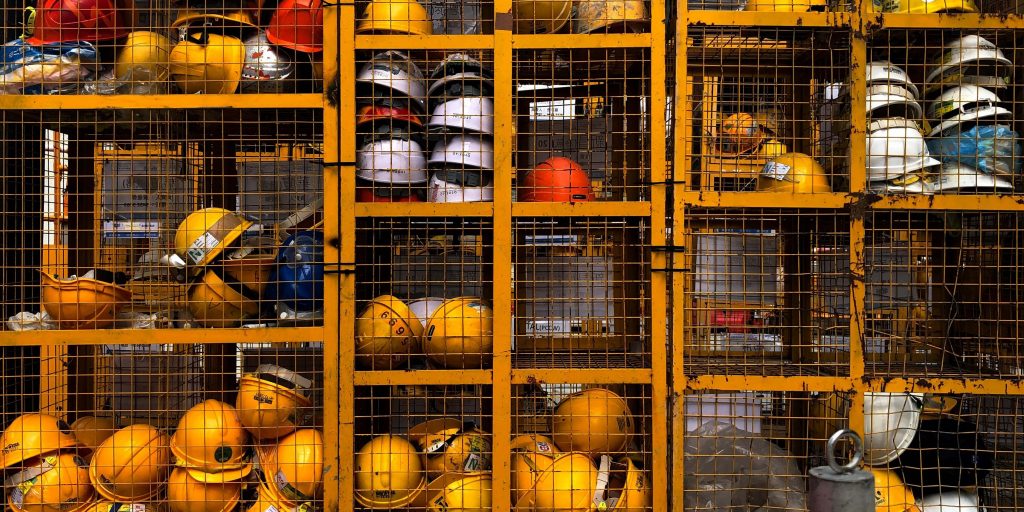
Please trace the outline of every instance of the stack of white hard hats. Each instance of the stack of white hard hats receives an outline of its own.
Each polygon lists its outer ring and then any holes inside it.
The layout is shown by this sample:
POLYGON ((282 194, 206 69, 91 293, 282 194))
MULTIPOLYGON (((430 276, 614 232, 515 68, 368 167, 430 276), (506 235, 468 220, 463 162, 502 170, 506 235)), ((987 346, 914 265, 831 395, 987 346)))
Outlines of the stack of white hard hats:
POLYGON ((435 141, 428 163, 433 173, 429 182, 428 197, 431 202, 477 202, 493 200, 493 153, 494 113, 492 73, 477 60, 463 53, 455 53, 447 56, 431 73, 432 82, 427 92, 427 105, 431 112, 428 126, 435 141))

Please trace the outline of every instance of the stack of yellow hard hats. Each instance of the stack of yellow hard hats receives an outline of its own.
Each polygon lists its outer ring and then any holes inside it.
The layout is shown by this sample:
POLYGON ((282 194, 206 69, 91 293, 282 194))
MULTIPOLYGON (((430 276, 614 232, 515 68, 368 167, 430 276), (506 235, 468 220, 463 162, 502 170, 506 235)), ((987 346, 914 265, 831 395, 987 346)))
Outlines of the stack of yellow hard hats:
POLYGON ((94 491, 89 480, 87 462, 76 453, 78 444, 71 432, 70 426, 52 415, 36 413, 29 413, 16 418, 0 436, 0 446, 4 447, 0 458, 0 470, 9 475, 4 481, 8 504, 15 512, 25 512, 37 510, 57 510, 79 512, 93 499, 94 491))
POLYGON ((216 400, 207 400, 194 406, 183 415, 170 441, 170 448, 174 456, 174 469, 168 481, 167 494, 169 506, 173 512, 200 511, 218 512, 232 508, 240 499, 243 484, 241 480, 252 472, 252 452, 249 442, 249 436, 233 406, 216 400))
POLYGON ((390 295, 382 295, 372 300, 362 311, 356 321, 356 345, 357 361, 368 369, 385 370, 398 368, 421 349, 430 362, 444 368, 459 369, 488 367, 493 344, 493 311, 482 299, 475 297, 460 297, 449 299, 425 298, 407 304, 400 299, 390 295))
POLYGON ((635 432, 634 419, 626 401, 619 395, 605 388, 589 388, 568 396, 560 402, 553 415, 551 438, 538 434, 516 437, 512 442, 512 500, 517 511, 538 511, 643 510, 651 506, 652 497, 649 478, 629 455, 631 438, 635 432))

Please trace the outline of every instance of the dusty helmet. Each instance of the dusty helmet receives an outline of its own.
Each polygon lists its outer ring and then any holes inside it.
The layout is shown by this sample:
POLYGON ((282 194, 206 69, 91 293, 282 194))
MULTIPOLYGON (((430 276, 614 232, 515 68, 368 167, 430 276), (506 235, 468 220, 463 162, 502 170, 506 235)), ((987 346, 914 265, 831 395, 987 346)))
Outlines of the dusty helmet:
POLYGON ((189 31, 184 39, 174 46, 169 55, 171 77, 185 94, 231 94, 236 92, 241 79, 245 48, 241 40, 235 37, 211 33, 205 31, 189 31))
POLYGON ((52 415, 39 413, 29 413, 20 416, 11 422, 0 437, 0 446, 3 450, 0 454, 0 471, 19 467, 23 462, 45 454, 77 446, 77 442, 73 436, 70 426, 65 422, 52 415))
POLYGON ((132 292, 114 283, 88 278, 59 279, 50 273, 42 272, 41 307, 62 329, 98 329, 111 327, 114 323, 117 310, 131 301, 132 292))
POLYGON ((247 446, 249 437, 234 407, 228 404, 210 399, 195 405, 182 416, 174 433, 170 440, 170 448, 176 459, 175 464, 192 472, 193 477, 203 482, 218 483, 238 480, 248 475, 252 468, 252 462, 247 446))
POLYGON ((475 472, 471 473, 446 473, 432 480, 426 487, 427 510, 433 512, 482 512, 491 510, 492 487, 490 472, 475 472))
POLYGON ((278 495, 282 502, 293 506, 299 503, 311 501, 319 496, 323 480, 324 464, 324 440, 320 431, 313 429, 300 429, 281 438, 262 464, 270 490, 278 495))
POLYGON ((427 483, 420 455, 409 441, 401 437, 389 435, 382 435, 374 438, 361 447, 355 456, 355 499, 362 506, 372 509, 395 509, 405 507, 421 496, 427 483))
POLYGON ((940 165, 941 162, 931 157, 925 142, 925 138, 917 124, 907 119, 894 118, 872 121, 868 127, 866 159, 866 169, 868 181, 888 181, 923 169, 940 165))
POLYGON ((433 313, 427 323, 423 341, 423 349, 428 359, 446 368, 483 368, 489 360, 493 344, 492 309, 480 299, 473 297, 460 297, 447 300, 433 313))
POLYGON ((808 193, 813 192, 831 192, 831 188, 824 170, 818 162, 808 155, 794 152, 781 155, 766 163, 758 177, 756 189, 762 191, 808 193))
POLYGON ((568 23, 572 12, 572 2, 568 0, 514 0, 513 5, 513 15, 517 33, 526 33, 549 34, 558 32, 568 23))
POLYGON ((896 459, 904 452, 911 443, 918 429, 924 395, 920 393, 879 393, 867 392, 864 399, 864 457, 865 463, 874 466, 883 465, 896 459))
POLYGON ((998 119, 1011 117, 1011 112, 1002 105, 999 97, 993 92, 985 88, 973 85, 962 85, 950 89, 944 92, 928 105, 927 116, 933 127, 929 135, 934 137, 949 129, 964 123, 985 119, 998 119))
POLYGON ((312 381, 288 369, 273 364, 264 364, 257 367, 255 372, 243 375, 240 380, 238 394, 236 398, 236 408, 240 421, 256 439, 275 439, 294 431, 301 418, 300 409, 309 407, 311 403, 309 397, 312 381))
POLYGON ((363 14, 356 28, 356 34, 371 33, 425 35, 431 35, 433 31, 431 19, 426 10, 417 0, 371 0, 363 14))
POLYGON ((149 424, 134 424, 119 430, 101 444, 92 455, 89 467, 89 477, 97 492, 105 498, 115 501, 144 501, 153 497, 162 490, 168 472, 171 455, 168 436, 149 424))
POLYGON ((590 388, 570 395, 560 402, 552 417, 552 436, 557 446, 564 451, 579 451, 595 454, 621 452, 626 448, 635 430, 633 416, 628 406, 623 398, 610 390, 602 388, 590 388))
POLYGON ((408 306, 398 298, 390 295, 382 295, 371 300, 356 319, 356 360, 365 368, 377 370, 387 370, 397 368, 407 361, 411 355, 420 350, 420 337, 423 331, 421 324, 413 319, 408 306))
MULTIPOLYGON (((534 484, 516 501, 515 507, 516 511, 543 510, 569 512, 586 512, 594 509, 595 505, 593 501, 597 490, 598 471, 588 454, 575 452, 552 454, 549 464, 532 468, 534 484)), ((523 458, 528 465, 535 459, 523 458)))

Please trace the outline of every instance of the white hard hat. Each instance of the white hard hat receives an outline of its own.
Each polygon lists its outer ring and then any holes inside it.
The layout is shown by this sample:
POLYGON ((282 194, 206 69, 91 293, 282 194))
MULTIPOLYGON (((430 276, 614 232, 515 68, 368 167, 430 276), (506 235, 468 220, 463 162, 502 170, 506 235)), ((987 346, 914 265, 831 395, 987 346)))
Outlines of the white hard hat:
POLYGON ((866 167, 868 181, 889 181, 921 169, 939 165, 941 162, 931 157, 919 127, 915 122, 902 118, 893 118, 873 121, 869 125, 866 140, 867 144, 866 167))
POLYGON ((896 459, 907 449, 917 432, 919 426, 924 397, 924 393, 880 393, 866 392, 864 399, 864 460, 866 464, 874 466, 883 465, 896 459))
POLYGON ((956 79, 962 76, 982 76, 1002 78, 1012 76, 1012 62, 991 42, 977 35, 969 35, 960 38, 944 46, 943 51, 935 56, 929 63, 929 70, 925 80, 926 86, 935 83, 952 83, 963 82, 956 79))
POLYGON ((905 71, 901 68, 888 61, 882 60, 867 63, 866 86, 879 85, 898 85, 904 87, 912 93, 914 100, 918 97, 919 92, 917 87, 911 80, 905 71))
POLYGON ((889 84, 885 85, 874 85, 867 87, 866 93, 869 118, 884 118, 899 117, 917 120, 922 118, 923 110, 921 106, 916 100, 911 90, 900 85, 889 84))
POLYGON ((938 192, 989 193, 1012 192, 1014 188, 1011 181, 1003 177, 986 174, 966 165, 954 163, 942 165, 936 180, 930 184, 933 191, 938 192))
POLYGON ((944 492, 924 497, 920 503, 921 512, 978 512, 982 510, 979 497, 975 494, 963 492, 944 492))
POLYGON ((445 302, 445 298, 433 297, 427 297, 407 303, 407 306, 411 313, 418 319, 425 329, 426 324, 433 312, 445 302))
POLYGON ((431 72, 430 77, 433 80, 437 80, 446 76, 455 75, 462 73, 471 73, 489 78, 493 78, 493 73, 478 60, 464 53, 458 52, 447 55, 431 72))
POLYGON ((439 166, 459 168, 493 169, 493 142, 478 136, 468 135, 457 135, 438 142, 434 148, 428 163, 432 166, 439 166))
POLYGON ((416 140, 395 137, 368 141, 357 153, 357 177, 370 181, 380 183, 423 183, 429 180, 426 158, 422 147, 416 140))
POLYGON ((928 118, 933 127, 929 135, 936 136, 947 129, 965 122, 987 118, 1011 115, 1011 111, 999 105, 1000 99, 993 91, 974 85, 963 85, 947 90, 929 104, 927 111, 928 118))
POLYGON ((409 57, 400 52, 392 50, 374 55, 359 71, 356 77, 357 85, 361 84, 364 90, 359 92, 360 97, 375 96, 373 90, 383 88, 398 92, 412 99, 417 106, 425 110, 426 106, 425 102, 427 82, 421 71, 409 57))
POLYGON ((474 96, 493 97, 493 79, 480 73, 467 71, 444 76, 432 82, 427 91, 427 96, 430 100, 441 101, 457 97, 474 96))
POLYGON ((458 132, 473 132, 485 134, 493 134, 494 128, 494 108, 492 99, 484 97, 460 97, 438 104, 433 110, 428 126, 433 129, 443 129, 458 132))
POLYGON ((456 181, 454 177, 460 174, 477 174, 477 173, 449 170, 443 170, 436 173, 431 178, 429 188, 429 197, 431 202, 446 203, 473 202, 486 202, 493 201, 494 195, 493 179, 489 179, 482 177, 475 181, 487 180, 476 186, 456 181))

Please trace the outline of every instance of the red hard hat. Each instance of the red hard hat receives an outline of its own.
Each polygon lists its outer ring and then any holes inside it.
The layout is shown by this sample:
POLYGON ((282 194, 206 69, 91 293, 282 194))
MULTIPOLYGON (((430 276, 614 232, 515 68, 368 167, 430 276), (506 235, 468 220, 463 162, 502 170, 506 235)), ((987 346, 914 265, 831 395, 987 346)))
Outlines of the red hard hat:
POLYGON ((134 5, 132 0, 43 0, 36 9, 33 35, 25 40, 31 44, 43 44, 60 42, 81 41, 92 42, 119 38, 125 36, 132 31, 134 5))
POLYGON ((402 121, 409 124, 422 127, 423 123, 419 116, 415 115, 410 109, 402 107, 395 107, 394 106, 376 105, 367 105, 360 108, 357 113, 357 125, 383 120, 395 120, 402 121))
POLYGON ((518 200, 525 202, 570 202, 591 201, 595 199, 591 189, 589 176, 577 163, 567 157, 551 157, 537 165, 534 169, 527 172, 518 185, 518 200))
POLYGON ((315 53, 323 50, 323 7, 322 0, 282 0, 274 13, 266 30, 267 39, 272 43, 306 53, 315 53))
POLYGON ((356 196, 357 202, 376 202, 395 203, 424 202, 415 191, 399 189, 391 190, 381 188, 357 187, 356 196), (385 193, 382 196, 377 191, 385 193))

